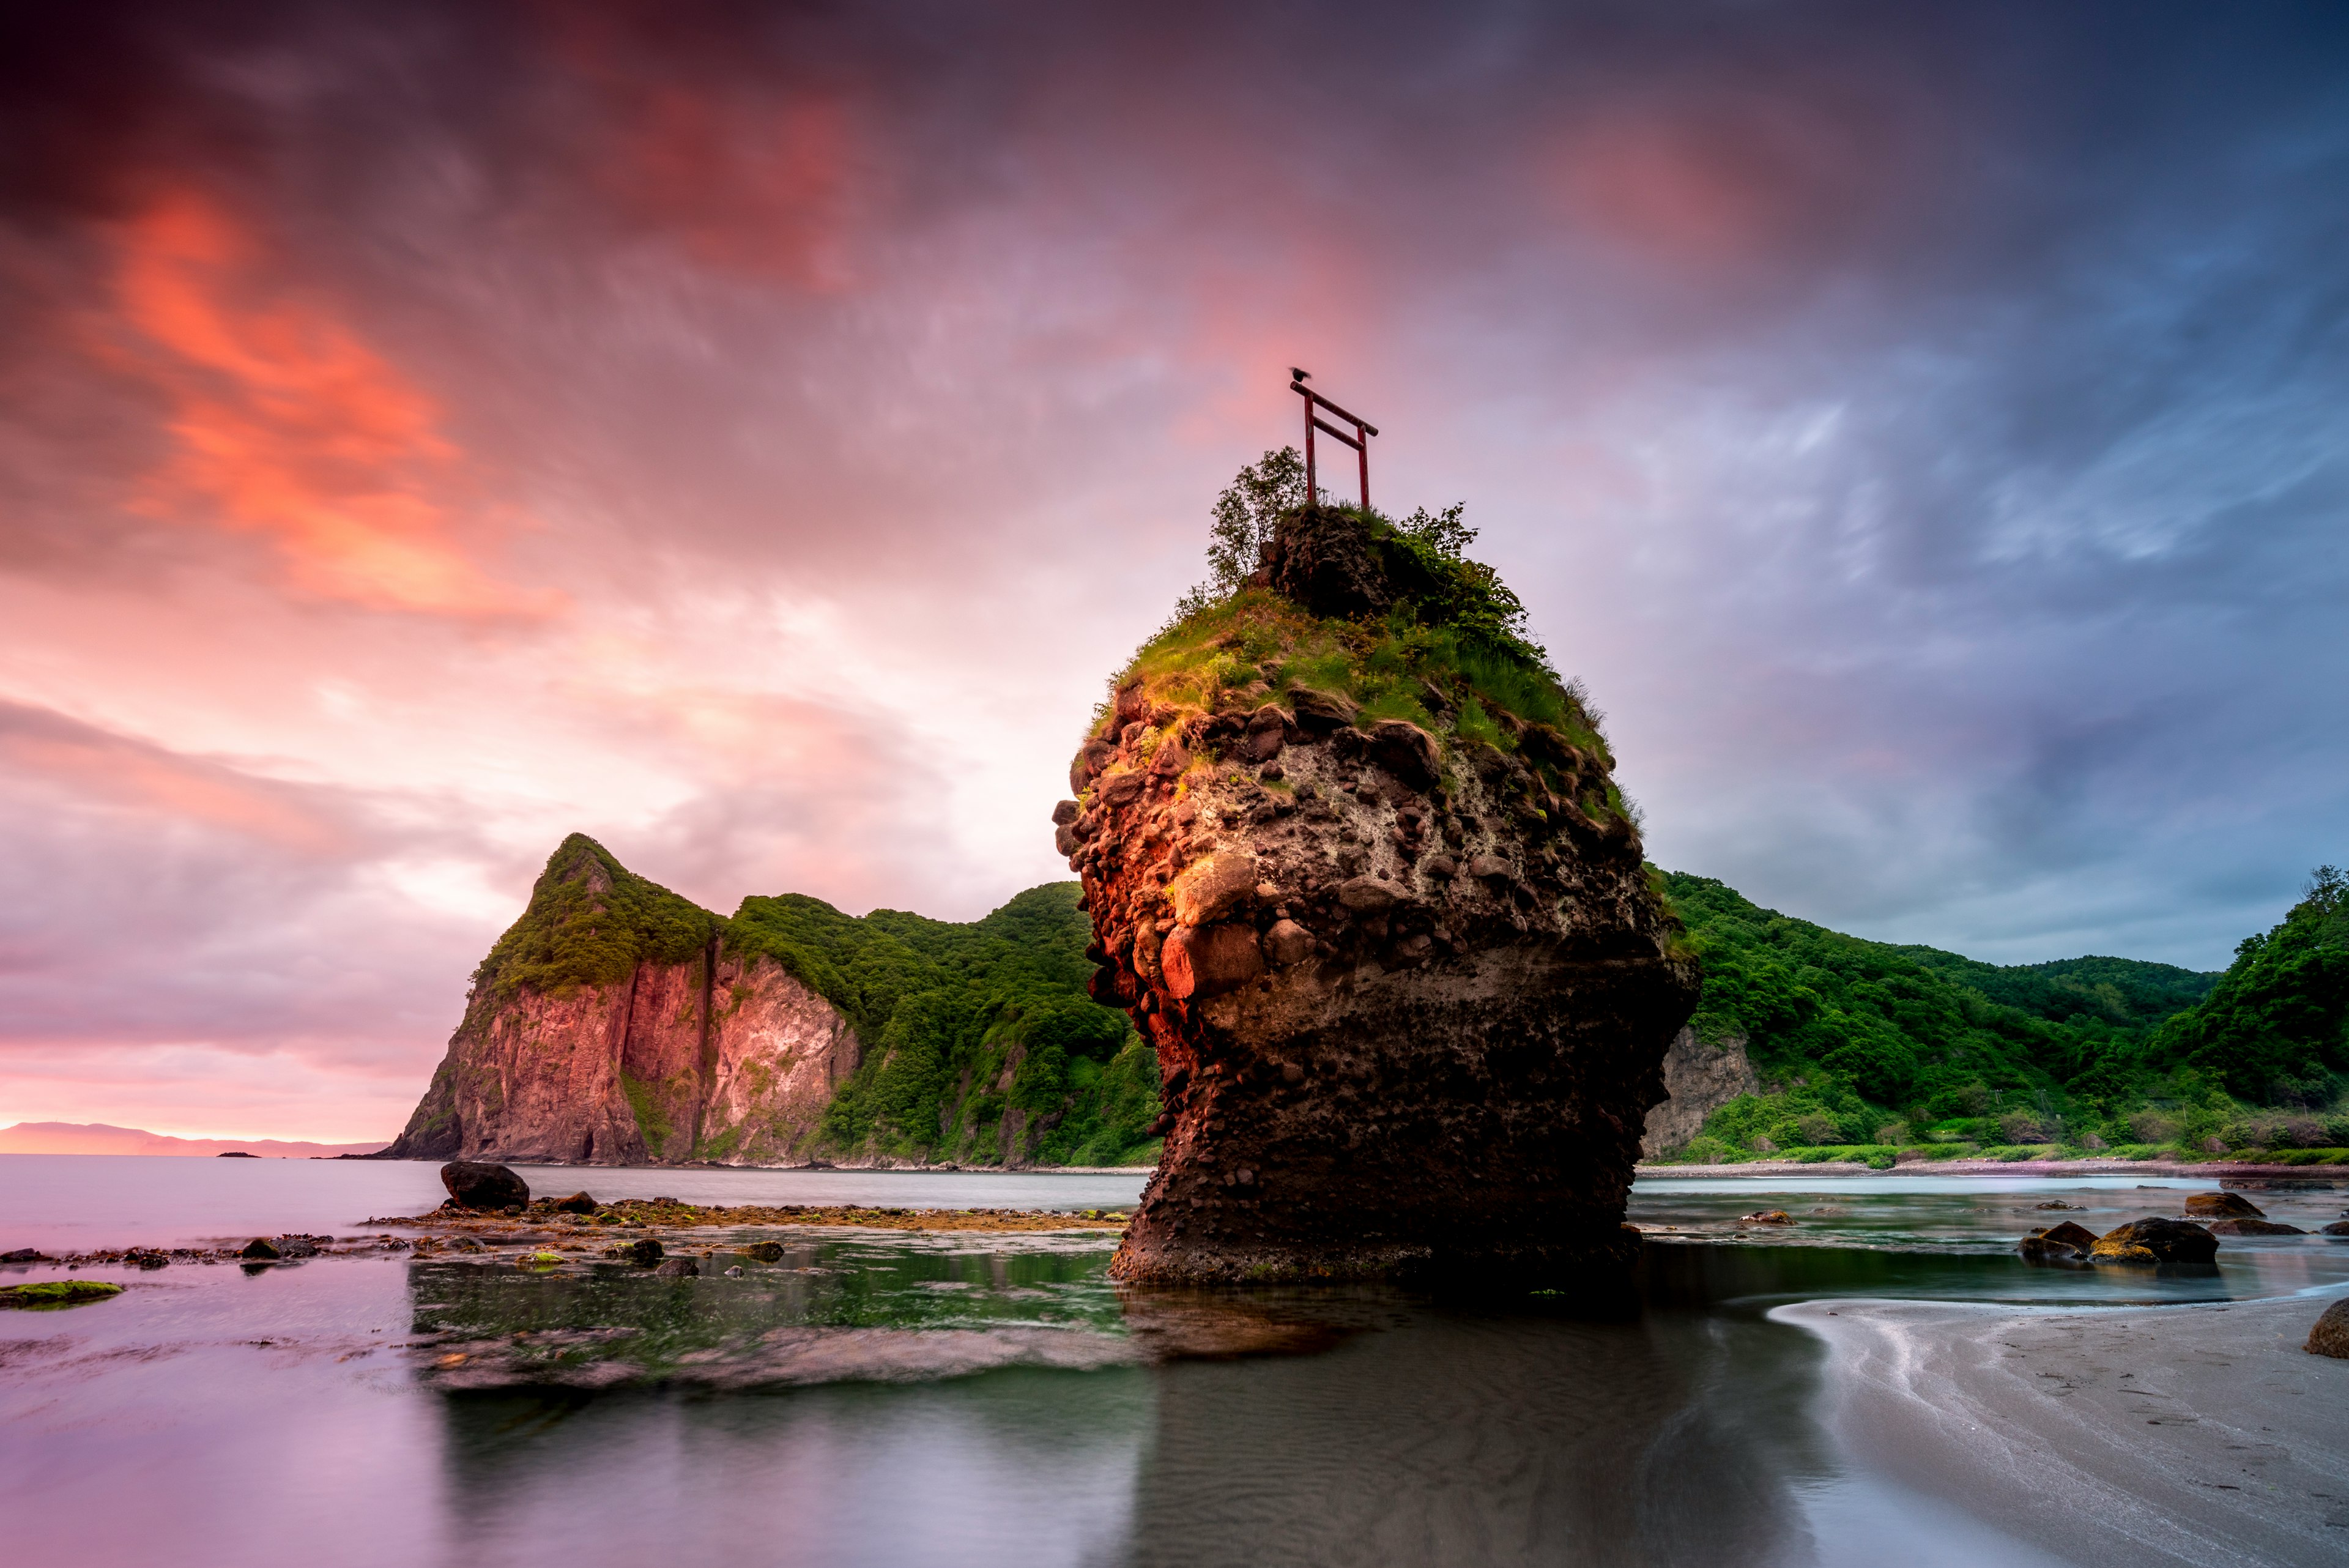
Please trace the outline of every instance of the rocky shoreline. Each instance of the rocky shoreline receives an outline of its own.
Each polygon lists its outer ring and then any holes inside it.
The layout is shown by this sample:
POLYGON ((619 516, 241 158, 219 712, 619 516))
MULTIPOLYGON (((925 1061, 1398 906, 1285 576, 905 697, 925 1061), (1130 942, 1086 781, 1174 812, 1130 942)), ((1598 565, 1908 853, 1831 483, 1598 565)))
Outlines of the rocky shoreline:
POLYGON ((374 1218, 365 1223, 400 1226, 431 1232, 419 1246, 436 1237, 550 1233, 573 1236, 610 1231, 631 1231, 817 1228, 928 1231, 1117 1231, 1126 1222, 1128 1210, 916 1209, 854 1205, 698 1205, 670 1198, 587 1202, 579 1209, 564 1208, 585 1194, 570 1199, 537 1199, 520 1208, 485 1211, 447 1206, 418 1216, 374 1218))
POLYGON ((1073 1232, 1121 1236, 1131 1212, 1118 1210, 1042 1210, 994 1209, 944 1210, 844 1205, 695 1205, 670 1199, 614 1200, 577 1212, 555 1207, 567 1199, 539 1199, 513 1210, 489 1211, 446 1208, 414 1216, 370 1217, 364 1225, 424 1232, 409 1240, 388 1231, 344 1237, 292 1233, 211 1247, 103 1249, 52 1255, 26 1248, 0 1255, 0 1265, 83 1267, 107 1265, 151 1270, 180 1264, 242 1264, 251 1268, 316 1258, 410 1254, 416 1257, 538 1251, 560 1255, 557 1260, 624 1257, 647 1240, 655 1242, 654 1262, 678 1247, 706 1247, 711 1254, 738 1232, 842 1229, 918 1232, 1073 1232))

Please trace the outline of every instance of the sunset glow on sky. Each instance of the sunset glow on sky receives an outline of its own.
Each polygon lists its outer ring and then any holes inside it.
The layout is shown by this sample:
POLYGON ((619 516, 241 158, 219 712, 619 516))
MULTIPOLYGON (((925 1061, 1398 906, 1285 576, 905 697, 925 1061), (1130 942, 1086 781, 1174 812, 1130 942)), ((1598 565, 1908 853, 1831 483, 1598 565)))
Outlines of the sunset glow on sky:
POLYGON ((776 891, 968 919, 1064 869, 1048 816, 1103 679, 1201 575, 1209 502, 1239 465, 1298 437, 1288 366, 1377 423, 1375 496, 1392 510, 1460 502, 1557 661, 1603 708, 1655 860, 1835 928, 2011 962, 2101 952, 2218 968, 2321 860, 2349 861, 2344 504, 2349 494, 2349 19, 2332 7, 1770 5, 1392 7, 766 6, 688 4, 21 7, 0 36, 0 1120, 100 1121, 179 1134, 357 1140, 398 1129, 458 1020, 470 974, 564 833, 590 832, 633 868, 719 910, 776 891))

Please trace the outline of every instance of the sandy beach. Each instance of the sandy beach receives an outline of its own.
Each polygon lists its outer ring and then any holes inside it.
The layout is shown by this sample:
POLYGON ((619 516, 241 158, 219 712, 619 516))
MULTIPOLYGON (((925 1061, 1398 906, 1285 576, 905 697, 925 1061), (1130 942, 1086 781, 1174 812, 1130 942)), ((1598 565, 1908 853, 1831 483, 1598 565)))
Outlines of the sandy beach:
POLYGON ((2028 1542, 2079 1564, 2333 1564, 2349 1559, 2349 1362, 2306 1354, 2306 1332, 2337 1292, 2246 1303, 2173 1307, 2031 1310, 1949 1303, 1844 1300, 1779 1307, 1772 1316, 1817 1332, 1833 1345, 1824 1415, 1853 1459, 1915 1490, 1957 1502, 2028 1542))

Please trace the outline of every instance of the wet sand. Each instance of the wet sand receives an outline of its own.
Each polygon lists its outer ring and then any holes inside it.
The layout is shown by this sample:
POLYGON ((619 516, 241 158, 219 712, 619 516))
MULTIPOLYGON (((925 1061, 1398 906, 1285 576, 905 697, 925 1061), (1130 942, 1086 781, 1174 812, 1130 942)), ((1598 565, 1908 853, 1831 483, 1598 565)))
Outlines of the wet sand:
POLYGON ((1816 1331, 1832 1345, 1824 1415, 1854 1461, 1991 1520, 2020 1538, 2080 1564, 2336 1564, 2349 1560, 2349 1361, 2306 1354, 2305 1334, 2337 1291, 2316 1295, 2180 1307, 2030 1310, 1936 1303, 1868 1301, 1812 1302, 1775 1309, 1772 1317, 1816 1331))

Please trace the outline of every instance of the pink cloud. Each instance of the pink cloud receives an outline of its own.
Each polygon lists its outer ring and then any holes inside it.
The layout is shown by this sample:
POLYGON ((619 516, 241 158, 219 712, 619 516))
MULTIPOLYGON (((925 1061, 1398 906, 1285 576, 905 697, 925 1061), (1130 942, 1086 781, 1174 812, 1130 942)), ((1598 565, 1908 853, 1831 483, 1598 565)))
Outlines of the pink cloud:
POLYGON ((467 617, 543 615, 560 604, 558 595, 513 589, 489 577, 466 545, 466 510, 479 511, 464 454, 441 433, 442 412, 432 399, 324 307, 291 296, 284 279, 269 275, 260 245, 217 202, 185 190, 160 199, 119 230, 117 291, 122 323, 140 342, 125 359, 166 395, 174 455, 143 487, 136 509, 161 518, 200 517, 233 531, 259 534, 277 547, 292 583, 311 593, 373 607, 467 617))

